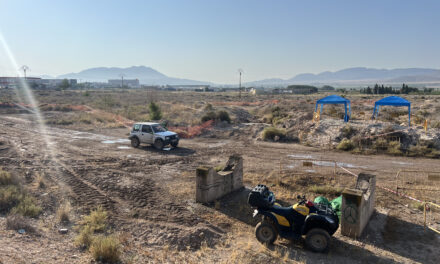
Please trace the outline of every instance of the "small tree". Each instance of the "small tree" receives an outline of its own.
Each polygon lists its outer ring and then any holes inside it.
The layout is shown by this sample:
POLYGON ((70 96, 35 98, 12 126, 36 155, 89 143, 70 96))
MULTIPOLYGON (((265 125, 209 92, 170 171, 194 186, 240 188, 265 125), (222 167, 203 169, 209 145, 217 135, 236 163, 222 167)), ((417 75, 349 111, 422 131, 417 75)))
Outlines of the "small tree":
POLYGON ((67 79, 63 79, 59 86, 61 90, 65 90, 69 88, 70 86, 70 84, 68 80, 67 79))
POLYGON ((156 103, 152 102, 151 102, 148 107, 149 107, 149 111, 150 119, 153 120, 160 120, 162 117, 162 115, 160 107, 156 103))

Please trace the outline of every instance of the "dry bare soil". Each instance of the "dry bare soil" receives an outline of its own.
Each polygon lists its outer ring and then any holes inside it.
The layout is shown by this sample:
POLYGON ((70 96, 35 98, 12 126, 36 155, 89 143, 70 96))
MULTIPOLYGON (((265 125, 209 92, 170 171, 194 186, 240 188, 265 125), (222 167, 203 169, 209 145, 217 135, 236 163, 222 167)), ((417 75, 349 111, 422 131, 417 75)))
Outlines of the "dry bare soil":
MULTIPOLYGON (((361 238, 354 240, 336 233, 328 253, 318 254, 306 250, 300 241, 278 240, 274 246, 266 247, 256 241, 253 230, 252 210, 246 204, 246 191, 232 194, 210 205, 195 203, 195 169, 201 165, 216 166, 225 162, 230 154, 241 154, 244 159, 244 179, 247 189, 258 183, 268 184, 282 202, 293 203, 297 194, 306 194, 310 200, 319 195, 311 187, 321 185, 343 187, 351 187, 353 177, 339 169, 335 172, 319 166, 305 176, 294 175, 295 169, 288 167, 290 158, 312 157, 317 160, 336 160, 355 173, 369 171, 378 174, 378 184, 392 187, 394 174, 400 169, 416 168, 440 171, 440 164, 437 159, 400 157, 379 154, 365 156, 290 143, 267 142, 255 140, 260 129, 248 123, 239 122, 229 125, 214 126, 211 131, 191 139, 182 139, 178 149, 158 151, 147 145, 133 150, 126 139, 129 131, 126 127, 82 125, 51 125, 44 134, 30 113, 12 113, 8 111, 0 115, 0 167, 21 179, 21 183, 36 199, 43 211, 39 218, 30 220, 37 232, 21 234, 14 230, 6 230, 6 215, 0 215, 0 263, 94 263, 90 253, 74 245, 75 228, 82 216, 99 206, 105 208, 109 215, 110 230, 121 240, 122 263, 188 262, 193 263, 264 263, 293 262, 322 263, 436 263, 440 239, 438 235, 423 228, 423 213, 412 205, 412 201, 378 189, 375 215, 361 238), (71 223, 63 225, 56 221, 56 211, 66 200, 72 204, 71 223), (68 234, 59 234, 58 229, 64 227, 69 229, 68 234), (42 177, 45 183, 44 189, 37 185, 42 177), (280 176, 280 168, 289 168, 280 176), (248 131, 243 137, 241 131, 248 131)), ((70 114, 56 111, 44 113, 47 117, 61 118, 70 114)), ((234 106, 228 109, 237 113, 244 112, 234 106)), ((326 197, 333 198, 338 193, 328 193, 326 197)))

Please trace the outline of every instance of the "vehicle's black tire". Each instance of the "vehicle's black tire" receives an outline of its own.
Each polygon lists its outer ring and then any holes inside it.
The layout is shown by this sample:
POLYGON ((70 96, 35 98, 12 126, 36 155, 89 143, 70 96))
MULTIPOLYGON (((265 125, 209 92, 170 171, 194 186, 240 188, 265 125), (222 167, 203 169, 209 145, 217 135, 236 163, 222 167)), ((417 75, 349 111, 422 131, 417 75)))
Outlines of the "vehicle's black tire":
POLYGON ((172 142, 171 145, 173 148, 177 148, 178 144, 178 142, 172 142))
POLYGON ((263 244, 270 245, 268 244, 273 244, 274 242, 277 238, 278 234, 276 228, 271 223, 265 221, 259 222, 255 228, 255 234, 258 241, 263 244))
POLYGON ((157 139, 154 143, 153 145, 155 149, 160 150, 162 150, 164 146, 164 144, 163 140, 159 139, 157 139))
POLYGON ((135 148, 138 148, 140 144, 140 142, 138 138, 137 137, 133 137, 132 139, 131 137, 131 146, 135 148))
POLYGON ((330 236, 326 230, 319 228, 314 228, 310 230, 309 230, 306 235, 305 241, 307 248, 315 252, 324 252, 328 250, 330 243, 330 236))

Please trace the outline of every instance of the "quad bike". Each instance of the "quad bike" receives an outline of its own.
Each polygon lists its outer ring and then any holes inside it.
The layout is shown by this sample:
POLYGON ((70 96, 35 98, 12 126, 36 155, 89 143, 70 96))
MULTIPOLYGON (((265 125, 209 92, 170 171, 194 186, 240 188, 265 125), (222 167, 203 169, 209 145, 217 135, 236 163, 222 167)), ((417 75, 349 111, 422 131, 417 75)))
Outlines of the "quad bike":
POLYGON ((314 203, 306 200, 305 196, 298 196, 299 202, 290 207, 283 207, 276 203, 274 194, 264 185, 258 185, 249 193, 248 202, 255 209, 253 217, 261 216, 262 220, 257 225, 255 229, 256 238, 263 244, 271 244, 277 239, 278 235, 287 239, 299 239, 305 235, 305 243, 308 248, 315 252, 324 252, 329 248, 330 236, 334 234, 339 226, 339 219, 335 212, 330 208, 324 205, 314 203))

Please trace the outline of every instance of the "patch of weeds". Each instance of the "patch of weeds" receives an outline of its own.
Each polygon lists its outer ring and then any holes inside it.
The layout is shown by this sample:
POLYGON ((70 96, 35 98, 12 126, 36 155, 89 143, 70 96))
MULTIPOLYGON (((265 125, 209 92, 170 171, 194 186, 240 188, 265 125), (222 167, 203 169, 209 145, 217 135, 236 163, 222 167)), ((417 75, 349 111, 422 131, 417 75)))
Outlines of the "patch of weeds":
POLYGON ((68 223, 70 222, 70 218, 71 206, 69 202, 65 202, 59 207, 56 213, 57 218, 58 222, 63 223, 68 223))
POLYGON ((324 185, 320 186, 316 185, 314 185, 310 187, 309 186, 308 191, 311 192, 319 194, 327 194, 337 196, 341 195, 343 188, 341 187, 337 187, 329 185, 324 185))
POLYGON ((375 142, 373 144, 373 148, 377 150, 378 151, 383 151, 388 149, 388 143, 386 139, 384 138, 377 138, 375 142))
POLYGON ((7 185, 9 186, 0 186, 0 213, 7 213, 20 202, 23 198, 23 196, 20 190, 17 186, 11 185, 7 185))
POLYGON ((35 232, 35 228, 31 225, 28 219, 21 215, 13 214, 9 215, 8 215, 6 219, 6 228, 12 230, 18 230, 23 229, 27 232, 33 233, 35 232))
POLYGON ((286 136, 286 132, 284 130, 278 129, 274 127, 267 127, 263 130, 262 135, 263 140, 274 140, 277 136, 281 139, 282 139, 286 136))
POLYGON ((85 248, 89 248, 94 238, 94 232, 90 226, 83 226, 80 231, 78 235, 75 238, 75 242, 74 240, 75 245, 81 247, 85 248))
POLYGON ((89 215, 84 216, 82 221, 81 224, 88 226, 94 231, 92 232, 103 232, 105 229, 107 225, 107 212, 100 206, 98 206, 96 210, 92 210, 89 215))
POLYGON ((12 209, 12 213, 16 214, 20 214, 24 216, 35 218, 41 213, 42 209, 40 206, 36 205, 34 200, 31 196, 24 195, 20 200, 17 206, 12 209))
POLYGON ((228 112, 223 110, 222 111, 218 111, 217 113, 213 111, 211 111, 202 116, 201 121, 202 123, 206 122, 210 120, 219 121, 221 122, 224 121, 228 123, 231 123, 231 119, 228 112))
POLYGON ((412 202, 410 205, 411 208, 416 209, 422 211, 424 211, 424 203, 416 202, 412 202))
POLYGON ((345 138, 338 144, 337 148, 338 150, 349 151, 354 149, 355 147, 355 145, 353 141, 349 139, 345 138))
POLYGON ((344 126, 341 130, 341 136, 344 138, 351 138, 356 132, 356 130, 350 125, 348 124, 344 126))
POLYGON ((8 172, 3 170, 0 167, 0 186, 13 185, 17 185, 18 183, 18 179, 16 178, 8 172))
POLYGON ((92 242, 90 247, 90 251, 92 254, 94 259, 106 263, 115 263, 119 262, 121 253, 120 250, 120 244, 119 239, 115 236, 101 236, 96 237, 92 242))
POLYGON ((397 155, 402 155, 403 153, 401 149, 401 145, 400 142, 396 141, 391 141, 388 143, 387 152, 388 154, 397 155))

